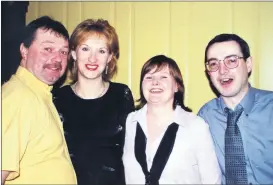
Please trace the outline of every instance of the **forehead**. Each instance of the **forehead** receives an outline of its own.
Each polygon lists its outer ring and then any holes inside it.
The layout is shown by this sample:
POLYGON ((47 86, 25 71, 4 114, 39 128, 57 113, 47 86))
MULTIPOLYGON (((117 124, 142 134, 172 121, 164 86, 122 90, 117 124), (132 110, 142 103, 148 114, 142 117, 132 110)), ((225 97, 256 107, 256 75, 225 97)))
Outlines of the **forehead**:
POLYGON ((169 66, 166 64, 167 65, 155 66, 148 72, 148 74, 159 73, 166 73, 170 74, 169 66))
POLYGON ((39 29, 36 32, 35 36, 35 40, 33 41, 40 43, 49 41, 47 42, 49 42, 58 44, 63 46, 64 47, 68 47, 68 40, 67 40, 61 35, 51 30, 39 29))
POLYGON ((105 36, 97 34, 93 34, 89 36, 84 39, 80 44, 81 45, 85 44, 86 45, 93 45, 93 44, 97 45, 101 45, 105 47, 107 46, 107 38, 106 40, 105 36))
POLYGON ((237 42, 233 41, 226 41, 228 42, 223 42, 215 43, 212 45, 210 47, 207 52, 207 59, 211 58, 215 58, 222 59, 227 56, 232 55, 238 55, 240 56, 242 54, 240 46, 237 42))

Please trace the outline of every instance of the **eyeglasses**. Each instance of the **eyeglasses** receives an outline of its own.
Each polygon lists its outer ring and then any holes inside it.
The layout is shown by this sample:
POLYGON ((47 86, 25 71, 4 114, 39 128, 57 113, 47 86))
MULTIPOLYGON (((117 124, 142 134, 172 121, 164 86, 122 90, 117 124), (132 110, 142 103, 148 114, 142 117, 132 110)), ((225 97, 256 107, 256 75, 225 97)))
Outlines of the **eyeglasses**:
POLYGON ((220 61, 223 61, 226 67, 230 69, 232 69, 238 67, 239 61, 239 59, 243 59, 245 57, 235 56, 237 55, 226 56, 223 60, 214 59, 214 58, 207 61, 206 63, 206 67, 209 72, 214 72, 218 70, 220 66, 220 61))

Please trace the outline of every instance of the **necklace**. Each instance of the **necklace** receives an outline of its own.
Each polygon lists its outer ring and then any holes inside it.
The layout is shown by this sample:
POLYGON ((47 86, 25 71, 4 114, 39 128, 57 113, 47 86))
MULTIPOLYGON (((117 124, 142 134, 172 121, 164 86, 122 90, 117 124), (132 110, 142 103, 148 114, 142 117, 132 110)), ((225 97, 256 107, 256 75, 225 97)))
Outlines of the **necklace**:
MULTIPOLYGON (((80 97, 81 98, 86 99, 90 99, 88 98, 86 98, 80 95, 79 94, 77 90, 77 86, 78 80, 72 87, 72 89, 76 95, 80 97)), ((96 99, 102 97, 106 90, 107 89, 105 84, 103 82, 103 85, 102 92, 99 94, 100 95, 94 98, 90 98, 93 99, 96 99)))

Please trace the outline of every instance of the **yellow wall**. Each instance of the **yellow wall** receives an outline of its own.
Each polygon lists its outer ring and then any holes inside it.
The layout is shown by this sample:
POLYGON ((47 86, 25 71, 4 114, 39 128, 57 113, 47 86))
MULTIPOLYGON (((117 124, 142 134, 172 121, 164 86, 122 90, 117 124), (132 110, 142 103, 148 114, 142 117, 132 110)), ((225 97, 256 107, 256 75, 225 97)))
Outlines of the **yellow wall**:
POLYGON ((135 99, 139 98, 139 83, 140 71, 143 63, 153 56, 159 54, 164 54, 176 60, 182 72, 185 83, 186 95, 185 93, 186 105, 190 106, 195 113, 206 102, 215 96, 212 92, 205 77, 203 61, 204 57, 204 49, 209 40, 217 34, 222 33, 235 33, 241 36, 249 43, 254 61, 254 68, 250 81, 254 87, 270 90, 273 90, 273 2, 30 2, 27 17, 27 23, 36 18, 42 15, 49 15, 62 22, 71 34, 77 24, 83 20, 89 18, 103 18, 108 20, 116 29, 119 36, 121 52, 121 56, 118 64, 119 70, 118 75, 112 80, 128 84, 131 88, 135 99))

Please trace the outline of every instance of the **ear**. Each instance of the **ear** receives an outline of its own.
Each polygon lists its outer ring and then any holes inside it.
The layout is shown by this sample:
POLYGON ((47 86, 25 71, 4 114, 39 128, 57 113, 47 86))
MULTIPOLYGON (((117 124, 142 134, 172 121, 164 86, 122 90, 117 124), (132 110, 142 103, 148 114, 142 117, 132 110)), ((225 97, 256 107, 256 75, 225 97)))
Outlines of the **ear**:
POLYGON ((22 58, 21 60, 21 64, 24 68, 26 65, 27 58, 28 52, 28 48, 25 47, 23 43, 21 43, 20 46, 20 53, 22 58))
POLYGON ((178 84, 176 82, 175 93, 178 92, 178 84))
POLYGON ((246 59, 246 64, 248 72, 249 74, 252 70, 253 64, 253 59, 251 56, 246 59))
POLYGON ((113 54, 112 54, 108 57, 107 64, 112 60, 113 56, 113 54))
POLYGON ((211 72, 207 70, 204 72, 207 73, 208 76, 211 76, 211 72))
POLYGON ((246 61, 247 72, 250 73, 252 70, 252 62, 253 60, 251 56, 247 58, 246 61))
POLYGON ((76 58, 76 53, 73 49, 71 52, 72 57, 76 62, 77 56, 76 58))
POLYGON ((23 43, 21 43, 20 46, 20 51, 22 59, 26 60, 28 52, 28 48, 25 47, 23 43))

